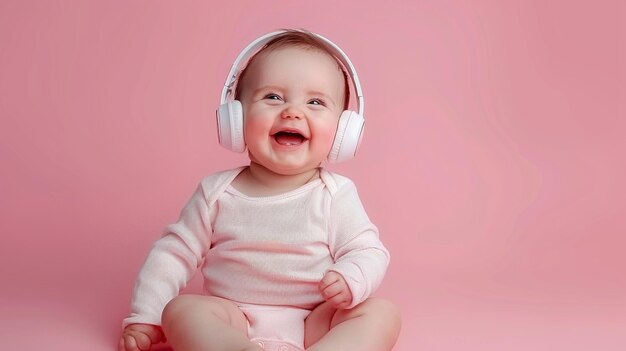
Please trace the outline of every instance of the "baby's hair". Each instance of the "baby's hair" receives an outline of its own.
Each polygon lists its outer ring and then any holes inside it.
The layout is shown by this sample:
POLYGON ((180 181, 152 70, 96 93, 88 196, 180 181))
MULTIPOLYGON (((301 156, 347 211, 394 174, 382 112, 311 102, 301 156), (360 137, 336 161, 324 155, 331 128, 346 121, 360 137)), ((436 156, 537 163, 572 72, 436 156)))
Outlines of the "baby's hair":
POLYGON ((254 60, 260 53, 286 47, 296 47, 308 49, 318 50, 328 55, 334 59, 342 73, 344 80, 344 110, 347 110, 349 105, 350 89, 348 76, 342 62, 337 58, 329 45, 325 42, 307 30, 300 29, 296 30, 292 29, 284 29, 285 32, 277 36, 267 43, 249 59, 245 67, 239 74, 237 81, 234 98, 237 99, 240 97, 243 84, 239 84, 244 81, 247 69, 254 60))

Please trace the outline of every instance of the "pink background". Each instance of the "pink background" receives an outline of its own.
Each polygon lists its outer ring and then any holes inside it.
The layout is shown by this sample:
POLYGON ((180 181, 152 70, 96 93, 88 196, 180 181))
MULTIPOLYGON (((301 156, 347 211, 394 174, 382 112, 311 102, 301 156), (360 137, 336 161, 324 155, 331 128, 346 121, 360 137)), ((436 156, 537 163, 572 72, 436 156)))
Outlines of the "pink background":
MULTIPOLYGON (((626 8, 623 1, 394 1, 377 2, 301 1, 166 2, 162 1, 5 1, 0 2, 0 217, 0 338, 4 350, 111 350, 116 345, 137 270, 163 227, 177 218, 180 209, 203 175, 244 163, 247 158, 222 150, 217 143, 214 115, 227 70, 240 49, 256 36, 283 27, 303 27, 327 36, 348 52, 360 74, 366 99, 367 134, 357 159, 330 169, 354 178, 370 216, 378 225, 393 256, 388 276, 378 294, 396 301, 403 310, 403 331, 395 350, 626 350, 626 182, 626 67, 626 8)), ((200 281, 196 278, 188 291, 197 291, 200 281)))

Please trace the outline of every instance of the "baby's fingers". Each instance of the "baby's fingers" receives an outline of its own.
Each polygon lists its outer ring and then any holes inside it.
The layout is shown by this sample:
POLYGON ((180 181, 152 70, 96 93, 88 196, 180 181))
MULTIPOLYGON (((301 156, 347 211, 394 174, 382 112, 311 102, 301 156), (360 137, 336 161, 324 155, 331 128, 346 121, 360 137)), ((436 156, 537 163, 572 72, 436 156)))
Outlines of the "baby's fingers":
POLYGON ((334 308, 339 309, 344 309, 348 307, 350 303, 350 295, 347 291, 343 291, 338 294, 330 298, 326 299, 334 308))
POLYGON ((132 334, 134 337, 138 348, 140 349, 138 350, 146 351, 150 349, 152 345, 152 342, 149 336, 141 332, 140 332, 132 334))
POLYGON ((136 343, 135 338, 130 335, 124 334, 126 335, 123 335, 120 341, 119 347, 119 351, 135 351, 139 350, 136 343))
POLYGON ((321 291, 321 293, 325 300, 328 300, 343 292, 344 290, 343 286, 341 284, 335 283, 324 287, 321 291))
POLYGON ((332 285, 336 283, 338 280, 337 274, 331 271, 326 274, 322 279, 319 284, 320 290, 323 290, 332 285))
POLYGON ((139 332, 130 332, 132 333, 125 334, 122 339, 123 343, 120 344, 120 349, 123 351, 139 351, 137 350, 145 351, 150 350, 152 343, 150 339, 146 334, 139 332))

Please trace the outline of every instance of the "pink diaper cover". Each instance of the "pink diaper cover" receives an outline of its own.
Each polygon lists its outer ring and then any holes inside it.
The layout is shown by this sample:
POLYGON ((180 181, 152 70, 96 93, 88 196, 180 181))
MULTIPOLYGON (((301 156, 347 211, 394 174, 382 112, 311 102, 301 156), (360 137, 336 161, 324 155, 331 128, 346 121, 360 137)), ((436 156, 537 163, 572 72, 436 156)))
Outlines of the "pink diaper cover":
POLYGON ((310 310, 292 307, 242 304, 237 304, 247 318, 248 322, 248 335, 251 341, 256 343, 262 348, 267 351, 304 351, 304 327, 306 317, 310 314, 310 310))

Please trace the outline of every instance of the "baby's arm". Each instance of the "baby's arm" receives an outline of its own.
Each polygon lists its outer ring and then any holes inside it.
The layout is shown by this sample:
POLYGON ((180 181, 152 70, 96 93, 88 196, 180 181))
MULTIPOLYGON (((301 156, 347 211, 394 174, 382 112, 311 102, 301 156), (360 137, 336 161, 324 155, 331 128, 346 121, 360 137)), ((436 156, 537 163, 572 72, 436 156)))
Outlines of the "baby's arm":
POLYGON ((131 315, 123 321, 124 327, 135 324, 161 325, 161 314, 166 304, 180 293, 179 292, 193 276, 209 248, 212 230, 211 225, 211 212, 207 204, 202 185, 201 184, 182 210, 179 220, 175 224, 168 226, 163 237, 155 243, 139 273, 135 286, 131 304, 131 315))
POLYGON ((153 344, 154 344, 166 341, 163 333, 160 327, 148 324, 131 324, 125 328, 119 343, 119 351, 130 351, 149 350, 153 344))
MULTIPOLYGON (((346 308, 351 308, 366 300, 381 283, 386 271, 389 261, 389 253, 379 239, 378 229, 369 219, 361 203, 354 185, 350 180, 340 185, 332 201, 330 217, 331 221, 331 240, 330 247, 335 263, 328 269, 328 273, 336 272, 343 278, 334 284, 346 285, 350 294, 350 300, 345 292, 332 301, 340 300, 337 305, 346 308)), ((328 279, 326 274, 324 279, 331 280, 337 280, 331 275, 328 279)), ((333 294, 329 292, 325 296, 333 294)))

